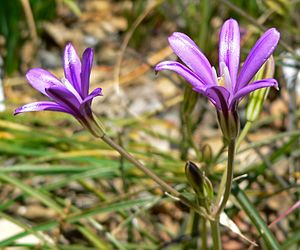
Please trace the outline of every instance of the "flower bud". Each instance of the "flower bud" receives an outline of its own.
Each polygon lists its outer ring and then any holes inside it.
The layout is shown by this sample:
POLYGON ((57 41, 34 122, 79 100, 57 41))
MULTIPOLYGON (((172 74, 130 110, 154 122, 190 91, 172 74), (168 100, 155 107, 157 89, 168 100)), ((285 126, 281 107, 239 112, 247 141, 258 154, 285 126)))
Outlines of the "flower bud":
MULTIPOLYGON (((269 92, 269 88, 263 88, 255 91, 250 94, 249 102, 247 106, 246 113, 246 117, 247 121, 254 122, 258 117, 262 109, 263 105, 264 102, 269 92)), ((274 61, 273 57, 270 57, 264 64, 255 76, 254 79, 255 81, 267 78, 272 78, 274 74, 274 67, 275 69, 274 61)))
POLYGON ((218 118, 219 124, 223 134, 225 140, 228 142, 237 138, 238 134, 239 134, 240 124, 238 113, 235 111, 229 111, 225 113, 221 111, 217 111, 218 118))
POLYGON ((202 157, 202 161, 207 164, 209 164, 211 162, 212 158, 212 149, 209 144, 204 144, 201 149, 202 157))
POLYGON ((210 200, 213 196, 213 190, 212 185, 208 178, 205 176, 205 172, 203 171, 199 168, 193 162, 189 161, 186 163, 185 170, 186 176, 190 184, 200 199, 209 198, 210 200))

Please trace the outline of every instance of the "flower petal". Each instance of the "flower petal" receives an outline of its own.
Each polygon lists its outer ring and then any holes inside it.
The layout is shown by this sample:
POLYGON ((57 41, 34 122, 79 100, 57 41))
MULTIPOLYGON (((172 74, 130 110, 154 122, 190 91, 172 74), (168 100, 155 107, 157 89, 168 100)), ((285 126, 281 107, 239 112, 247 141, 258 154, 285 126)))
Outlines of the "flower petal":
POLYGON ((95 89, 85 98, 81 104, 82 106, 82 104, 86 104, 87 103, 89 105, 91 105, 92 99, 98 96, 103 96, 102 92, 102 88, 97 88, 95 89))
POLYGON ((88 96, 89 86, 90 75, 92 67, 93 59, 93 54, 94 56, 93 49, 91 48, 87 48, 84 52, 82 56, 82 60, 81 77, 81 93, 83 98, 86 98, 84 97, 88 96))
POLYGON ((43 110, 56 111, 69 113, 68 110, 58 104, 54 102, 48 101, 39 101, 41 102, 36 102, 30 103, 20 107, 15 110, 14 115, 16 115, 24 112, 41 111, 43 110))
POLYGON ((50 72, 40 68, 36 68, 29 70, 26 74, 26 78, 28 82, 29 82, 31 86, 43 94, 47 96, 47 94, 45 91, 45 89, 53 86, 61 86, 62 84, 59 80, 58 78, 57 78, 51 73, 50 72))
POLYGON ((216 108, 220 110, 224 113, 227 113, 229 109, 228 101, 230 96, 230 94, 227 89, 221 86, 212 86, 208 88, 207 88, 205 92, 205 96, 207 96, 216 107, 216 108))
POLYGON ((209 85, 214 83, 211 70, 211 66, 208 60, 195 43, 186 35, 182 33, 178 32, 174 32, 168 39, 171 47, 176 55, 193 71, 195 72, 203 84, 209 85))
POLYGON ((221 66, 222 62, 226 65, 229 71, 230 76, 233 90, 236 83, 239 65, 240 51, 240 35, 239 26, 236 20, 232 19, 228 19, 223 25, 220 33, 219 48, 219 69, 221 77, 224 73, 221 66))
POLYGON ((92 111, 91 110, 91 106, 93 98, 97 97, 98 96, 102 96, 102 89, 100 88, 96 88, 86 97, 80 105, 80 109, 81 113, 82 113, 89 116, 90 115, 92 111))
POLYGON ((278 89, 278 83, 275 79, 269 78, 267 79, 265 79, 253 82, 250 84, 249 84, 238 91, 233 97, 230 103, 230 107, 234 102, 238 101, 245 96, 258 89, 268 87, 276 87, 274 88, 278 89))
POLYGON ((78 93, 81 93, 81 82, 80 78, 81 68, 81 62, 79 58, 75 49, 71 43, 70 43, 65 47, 64 56, 64 71, 66 79, 72 84, 78 93))
POLYGON ((74 94, 64 87, 51 87, 46 89, 46 92, 49 96, 51 98, 60 105, 65 108, 72 111, 74 114, 75 115, 79 114, 80 113, 79 110, 80 105, 78 100, 74 95, 74 94))
POLYGON ((271 28, 264 33, 251 50, 240 72, 238 79, 238 85, 235 90, 237 91, 241 88, 248 84, 249 82, 265 62, 271 55, 275 49, 278 43, 280 37, 280 33, 274 28, 271 28))
POLYGON ((203 89, 206 87, 205 86, 196 74, 189 69, 185 66, 175 61, 165 61, 160 63, 155 67, 155 71, 168 70, 174 71, 175 72, 182 76, 185 80, 189 82, 194 88, 199 89, 203 89))

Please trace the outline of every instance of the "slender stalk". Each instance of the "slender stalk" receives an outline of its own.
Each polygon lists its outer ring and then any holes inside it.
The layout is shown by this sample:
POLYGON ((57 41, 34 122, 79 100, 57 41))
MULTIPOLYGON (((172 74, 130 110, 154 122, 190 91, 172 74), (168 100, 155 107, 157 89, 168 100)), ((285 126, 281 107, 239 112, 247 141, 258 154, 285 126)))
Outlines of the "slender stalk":
POLYGON ((199 241, 198 237, 200 232, 199 231, 199 224, 202 219, 198 213, 194 212, 189 215, 192 216, 192 221, 191 236, 191 240, 188 245, 187 243, 186 249, 198 249, 199 241))
POLYGON ((239 136, 237 142, 236 147, 237 151, 241 143, 244 139, 248 133, 253 123, 251 121, 247 121, 242 131, 239 136))
POLYGON ((216 221, 210 221, 211 226, 211 230, 213 241, 213 249, 216 250, 220 250, 222 249, 221 238, 219 224, 219 220, 214 220, 216 221))
POLYGON ((201 217, 201 250, 207 250, 207 225, 206 227, 207 220, 203 217, 201 217))
POLYGON ((28 24, 30 32, 31 37, 34 44, 35 45, 39 44, 38 43, 38 38, 37 34, 36 27, 33 15, 29 0, 21 0, 21 2, 26 18, 26 20, 28 24))
POLYGON ((125 158, 129 161, 136 166, 163 188, 163 189, 176 197, 180 197, 180 193, 176 190, 170 186, 159 177, 150 170, 144 166, 141 162, 137 160, 120 146, 114 142, 111 138, 106 135, 103 135, 102 140, 108 144, 110 146, 116 150, 125 158))
POLYGON ((229 142, 228 149, 228 156, 227 173, 226 180, 225 189, 222 201, 220 205, 218 203, 217 206, 217 210, 214 215, 215 215, 215 218, 219 218, 219 216, 225 207, 230 195, 232 183, 234 166, 234 162, 235 150, 236 141, 237 140, 233 139, 229 142))
POLYGON ((142 164, 141 162, 137 160, 130 154, 124 149, 116 143, 109 137, 105 134, 103 134, 100 138, 111 147, 117 151, 126 159, 137 167, 149 177, 162 187, 163 191, 164 190, 184 204, 198 213, 202 216, 203 216, 211 220, 213 220, 214 219, 202 210, 195 204, 182 195, 175 189, 169 185, 159 177, 153 172, 142 164))
POLYGON ((227 168, 225 168, 224 172, 223 172, 220 184, 218 190, 217 196, 215 200, 215 205, 216 203, 215 208, 217 208, 218 207, 221 201, 224 194, 226 182, 227 176, 227 168))
POLYGON ((192 229, 191 231, 192 237, 197 236, 199 233, 199 227, 200 217, 198 213, 193 213, 193 218, 192 229))

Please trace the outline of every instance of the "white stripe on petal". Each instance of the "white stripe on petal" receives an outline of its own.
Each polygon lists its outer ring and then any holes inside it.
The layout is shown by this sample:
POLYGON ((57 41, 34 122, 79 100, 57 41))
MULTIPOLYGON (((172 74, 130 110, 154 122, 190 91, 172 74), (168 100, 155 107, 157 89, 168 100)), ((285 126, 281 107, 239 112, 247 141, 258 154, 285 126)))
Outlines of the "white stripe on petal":
POLYGON ((83 100, 74 87, 66 78, 62 78, 61 80, 62 82, 65 86, 77 99, 80 104, 83 100))

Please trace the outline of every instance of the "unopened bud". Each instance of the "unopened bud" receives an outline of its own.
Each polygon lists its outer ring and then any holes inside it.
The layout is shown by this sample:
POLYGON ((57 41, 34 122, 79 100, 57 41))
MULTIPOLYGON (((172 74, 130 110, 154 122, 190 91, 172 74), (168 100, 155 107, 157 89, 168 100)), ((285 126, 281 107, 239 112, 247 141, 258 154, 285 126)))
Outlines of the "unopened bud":
POLYGON ((199 168, 193 162, 189 161, 186 163, 185 170, 186 176, 190 184, 198 196, 199 198, 204 199, 202 198, 207 198, 211 199, 213 196, 213 190, 212 185, 208 178, 205 176, 205 172, 203 171, 199 168))
POLYGON ((204 144, 201 149, 202 157, 202 161, 207 164, 209 164, 211 162, 212 158, 212 149, 210 145, 206 144, 204 144))
POLYGON ((225 113, 224 113, 221 111, 217 111, 218 118, 219 124, 223 134, 225 140, 228 142, 234 139, 236 139, 239 133, 240 125, 239 117, 237 112, 235 111, 229 111, 225 113))

